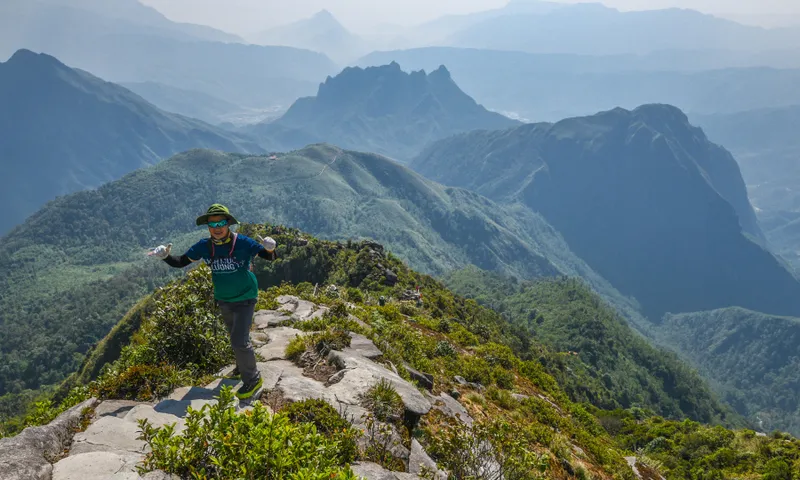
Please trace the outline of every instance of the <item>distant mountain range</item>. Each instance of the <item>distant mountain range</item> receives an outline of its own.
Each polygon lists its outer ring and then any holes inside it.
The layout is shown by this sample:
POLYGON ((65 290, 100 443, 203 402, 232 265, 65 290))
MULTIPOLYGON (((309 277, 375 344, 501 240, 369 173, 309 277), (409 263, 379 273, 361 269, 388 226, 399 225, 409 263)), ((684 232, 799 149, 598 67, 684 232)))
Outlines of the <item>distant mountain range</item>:
POLYGON ((667 312, 689 312, 734 306, 780 315, 800 315, 800 282, 771 254, 762 247, 763 236, 748 198, 738 166, 729 152, 708 141, 701 130, 691 125, 681 110, 665 105, 646 105, 631 111, 616 109, 588 117, 567 119, 554 124, 531 124, 499 132, 470 132, 438 142, 412 161, 411 167, 437 182, 473 190, 499 201, 520 201, 541 214, 562 233, 572 249, 621 292, 636 298, 650 318, 657 319, 667 312))
POLYGON ((316 96, 298 99, 284 115, 273 121, 256 125, 245 130, 263 144, 275 150, 297 149, 312 143, 328 142, 347 148, 378 153, 403 161, 409 160, 429 143, 456 133, 479 129, 501 129, 521 124, 519 122, 487 110, 458 88, 444 65, 427 74, 423 71, 405 72, 394 62, 385 66, 366 68, 347 68, 335 77, 329 77, 320 87, 316 96))
POLYGON ((596 3, 582 3, 556 8, 546 4, 539 12, 528 13, 519 11, 500 15, 491 15, 452 34, 444 43, 452 46, 524 51, 542 53, 576 53, 598 55, 626 53, 647 53, 661 50, 682 49, 727 49, 746 52, 800 47, 800 28, 787 28, 767 29, 744 25, 693 10, 677 8, 624 12, 596 3))
POLYGON ((207 26, 173 22, 154 9, 141 4, 138 0, 117 0, 113 1, 91 0, 5 0, 0 7, 0 57, 7 57, 19 48, 37 49, 63 41, 70 42, 71 36, 91 35, 99 37, 110 34, 128 34, 151 35, 180 40, 234 42, 243 42, 240 37, 207 26))
MULTIPOLYGON (((780 107, 790 104, 800 104, 800 89, 794 88, 800 81, 800 69, 753 67, 760 62, 757 54, 741 57, 734 52, 694 51, 656 53, 644 56, 593 56, 536 54, 490 50, 438 47, 396 51, 376 52, 362 58, 355 64, 364 67, 396 61, 408 69, 430 69, 446 64, 454 79, 465 92, 491 109, 531 121, 557 121, 566 117, 588 115, 618 107, 633 109, 643 104, 664 103, 676 106, 689 114, 732 113, 751 109, 780 107), (743 68, 717 68, 727 64, 739 65, 743 68)), ((800 66, 800 56, 787 54, 783 58, 796 60, 795 68, 800 66)))
POLYGON ((323 53, 338 62, 349 62, 368 52, 370 47, 365 40, 349 31, 327 10, 323 10, 309 18, 263 31, 251 36, 250 40, 254 43, 262 45, 282 45, 311 50, 323 53))
POLYGON ((301 96, 312 94, 318 81, 337 69, 332 61, 323 54, 287 47, 266 47, 236 43, 233 38, 212 29, 171 22, 152 9, 143 6, 134 0, 124 0, 121 11, 112 11, 108 2, 93 0, 59 0, 35 1, 10 0, 0 5, 0 57, 7 58, 20 48, 52 55, 70 66, 83 69, 110 81, 119 82, 153 82, 185 90, 201 92, 244 107, 267 108, 289 104, 301 96))
POLYGON ((155 82, 121 82, 119 85, 130 90, 161 109, 201 120, 208 123, 217 124, 223 122, 226 116, 239 114, 245 110, 243 107, 202 92, 175 87, 155 82))
POLYGON ((139 168, 159 162, 163 158, 198 146, 234 152, 263 152, 260 147, 245 137, 216 128, 197 120, 162 111, 130 91, 80 70, 71 69, 51 56, 20 49, 7 63, 0 63, 0 128, 4 133, 0 138, 0 153, 3 159, 4 177, 8 180, 0 198, 7 207, 5 224, 0 228, 2 234, 57 196, 101 185, 139 168))

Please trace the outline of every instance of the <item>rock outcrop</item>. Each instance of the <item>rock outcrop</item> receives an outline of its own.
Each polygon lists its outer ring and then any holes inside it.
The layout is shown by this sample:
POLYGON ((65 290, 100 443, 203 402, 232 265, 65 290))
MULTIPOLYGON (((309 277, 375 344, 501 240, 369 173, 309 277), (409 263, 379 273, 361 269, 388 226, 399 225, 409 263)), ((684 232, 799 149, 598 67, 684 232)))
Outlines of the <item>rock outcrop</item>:
MULTIPOLYGON (((27 428, 16 437, 0 440, 0 476, 4 479, 89 480, 168 479, 177 477, 158 471, 140 475, 136 469, 148 451, 146 443, 140 439, 139 419, 147 419, 154 427, 175 424, 175 433, 184 432, 188 406, 198 410, 205 404, 215 404, 223 385, 237 387, 241 382, 223 378, 234 367, 230 365, 221 371, 216 380, 205 386, 188 386, 176 389, 167 397, 154 402, 91 399, 66 411, 48 426, 27 428), (73 434, 82 419, 85 408, 93 408, 90 422, 84 431, 73 434)), ((362 406, 362 397, 377 381, 389 381, 402 399, 408 417, 417 420, 434 408, 457 412, 463 420, 472 422, 466 410, 453 398, 442 393, 442 398, 424 393, 393 371, 376 362, 383 354, 366 336, 351 332, 351 345, 340 351, 332 350, 325 360, 337 370, 325 381, 306 376, 303 368, 286 359, 285 348, 296 336, 308 333, 290 327, 292 323, 322 316, 329 309, 292 296, 280 296, 278 310, 256 312, 252 335, 257 352, 265 361, 258 363, 266 393, 279 396, 284 403, 320 398, 329 403, 356 427, 366 432, 368 411, 362 406), (446 407, 441 406, 443 397, 446 407)), ((392 454, 404 462, 406 472, 393 472, 371 462, 357 462, 352 468, 356 474, 370 480, 418 480, 423 465, 436 471, 436 464, 415 439, 405 446, 398 432, 392 432, 392 454)), ((237 412, 253 407, 236 403, 237 412)), ((443 471, 439 471, 438 478, 447 478, 443 471)))
POLYGON ((97 399, 92 398, 67 410, 47 425, 27 428, 15 437, 0 439, 0 474, 4 480, 48 480, 52 478, 53 470, 52 462, 67 448, 72 440, 73 431, 81 422, 84 416, 84 410, 97 405, 97 399))

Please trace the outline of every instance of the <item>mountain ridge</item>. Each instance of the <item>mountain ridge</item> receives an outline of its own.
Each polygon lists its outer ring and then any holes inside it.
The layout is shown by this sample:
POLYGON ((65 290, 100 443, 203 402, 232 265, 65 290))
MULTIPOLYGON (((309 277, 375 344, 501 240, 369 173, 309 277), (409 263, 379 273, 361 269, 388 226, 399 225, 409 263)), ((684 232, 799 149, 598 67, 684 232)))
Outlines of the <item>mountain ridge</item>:
POLYGON ((173 251, 187 248, 204 235, 192 222, 198 213, 206 210, 210 198, 228 205, 242 222, 269 217, 275 224, 292 221, 328 238, 373 238, 386 240, 396 254, 429 272, 441 272, 472 263, 491 269, 526 277, 574 272, 604 282, 568 250, 557 232, 538 216, 518 207, 496 208, 492 202, 472 192, 440 186, 384 157, 320 145, 271 157, 198 150, 188 151, 145 169, 134 171, 95 190, 74 193, 52 201, 3 238, 8 248, 0 253, 0 271, 5 272, 0 284, 5 294, 0 300, 0 335, 12 350, 1 361, 9 366, 0 382, 19 392, 65 372, 88 347, 113 325, 115 312, 102 305, 108 295, 115 296, 115 308, 130 308, 143 288, 153 288, 170 277, 167 266, 147 264, 144 252, 156 243, 174 242, 173 251), (7 320, 22 312, 34 301, 38 314, 25 326, 7 320), (50 333, 64 329, 65 342, 55 342, 50 333), (28 372, 27 365, 35 362, 43 373, 28 372), (26 330, 37 325, 43 328, 36 335, 26 330), (25 357, 17 349, 30 344, 25 357), (40 326, 45 321, 53 323, 50 330, 40 326), (57 233, 52 228, 54 222, 63 226, 57 233), (41 281, 32 283, 33 271, 41 281), (96 227, 89 229, 80 226, 90 223, 96 227))
MULTIPOLYGON (((6 63, 0 63, 0 95, 5 107, 0 114, 0 125, 7 134, 0 138, 0 148, 6 159, 5 171, 14 181, 0 196, 3 202, 14 210, 8 216, 16 224, 35 211, 46 201, 61 195, 83 189, 96 187, 140 167, 159 162, 161 158, 188 148, 203 146, 241 152, 264 152, 262 148, 242 135, 224 131, 194 119, 162 111, 128 90, 84 71, 68 67, 52 56, 23 49, 18 51, 6 63), (40 141, 43 135, 49 138, 47 142, 40 141)), ((13 224, 6 224, 0 233, 4 233, 13 224)))
POLYGON ((319 86, 317 96, 298 99, 283 116, 273 121, 259 124, 246 129, 251 135, 277 150, 300 148, 308 144, 325 142, 337 144, 345 148, 370 151, 403 161, 407 160, 429 142, 457 132, 478 129, 506 128, 521 123, 496 113, 490 112, 466 94, 456 85, 445 66, 441 66, 427 75, 424 70, 405 73, 396 62, 378 67, 347 67, 334 77, 329 76, 319 86))
POLYGON ((652 10, 621 11, 598 3, 583 3, 564 7, 542 14, 522 14, 491 17, 453 34, 447 41, 450 45, 557 53, 611 54, 618 53, 642 53, 673 48, 692 48, 699 44, 714 48, 728 48, 741 51, 754 51, 800 45, 800 28, 768 29, 743 25, 733 21, 689 9, 671 8, 652 10), (678 30, 688 33, 678 36, 671 34, 678 30), (600 32, 606 32, 601 36, 596 36, 600 32))
POLYGON ((800 308, 790 291, 800 292, 800 282, 757 242, 761 235, 737 165, 730 153, 706 140, 701 130, 688 124, 681 110, 667 106, 647 106, 636 113, 619 108, 588 117, 573 118, 554 124, 528 124, 504 132, 468 133, 438 142, 409 164, 417 171, 438 182, 468 188, 498 200, 509 199, 507 191, 552 222, 576 252, 621 291, 639 299, 652 319, 666 312, 696 311, 721 306, 737 305, 789 315, 800 308), (731 262, 770 278, 771 294, 755 280, 742 278, 728 266, 731 262), (690 294, 696 287, 704 291, 703 297, 690 294), (460 169, 452 168, 453 159, 458 157, 460 169), (648 274, 641 270, 640 265, 649 265, 648 274), (683 193, 675 199, 674 188, 683 193), (655 262, 656 257, 672 259, 655 262))
POLYGON ((309 17, 289 24, 273 27, 250 36, 253 42, 262 45, 284 45, 316 51, 323 53, 340 63, 348 61, 367 52, 368 48, 364 39, 346 29, 326 8, 309 17))

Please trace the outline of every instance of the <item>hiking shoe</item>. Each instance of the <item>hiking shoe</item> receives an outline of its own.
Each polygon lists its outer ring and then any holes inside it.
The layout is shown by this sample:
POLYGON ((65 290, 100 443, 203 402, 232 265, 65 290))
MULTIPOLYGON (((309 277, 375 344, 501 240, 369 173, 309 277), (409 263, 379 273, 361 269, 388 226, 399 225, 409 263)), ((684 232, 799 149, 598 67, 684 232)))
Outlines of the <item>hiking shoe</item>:
POLYGON ((224 376, 225 379, 241 379, 241 374, 237 366, 230 374, 224 376))
POLYGON ((263 385, 263 379, 259 376, 256 382, 252 384, 244 384, 240 387, 236 393, 237 398, 243 400, 249 398, 255 394, 263 385))

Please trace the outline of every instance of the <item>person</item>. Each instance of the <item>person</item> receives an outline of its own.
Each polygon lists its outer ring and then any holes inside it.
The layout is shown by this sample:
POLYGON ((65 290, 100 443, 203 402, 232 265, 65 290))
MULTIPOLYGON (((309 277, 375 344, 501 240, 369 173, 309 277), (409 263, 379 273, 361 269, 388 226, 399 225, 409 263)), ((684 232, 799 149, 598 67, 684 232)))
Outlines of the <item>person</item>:
POLYGON ((227 207, 221 204, 212 204, 207 212, 196 219, 196 226, 207 225, 210 236, 197 242, 179 257, 170 254, 172 245, 159 245, 148 254, 160 258, 172 267, 181 268, 202 259, 211 268, 214 295, 229 333, 231 346, 235 354, 236 368, 229 378, 241 377, 242 385, 235 394, 240 399, 247 399, 257 393, 264 383, 257 368, 255 353, 249 338, 258 294, 257 280, 250 267, 252 258, 257 256, 270 261, 276 260, 276 242, 270 237, 263 238, 258 234, 258 241, 241 234, 231 232, 230 226, 239 223, 227 207))

